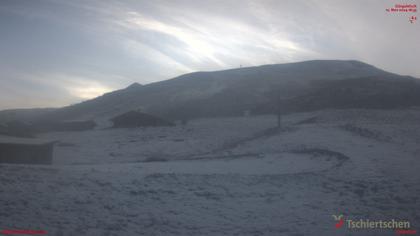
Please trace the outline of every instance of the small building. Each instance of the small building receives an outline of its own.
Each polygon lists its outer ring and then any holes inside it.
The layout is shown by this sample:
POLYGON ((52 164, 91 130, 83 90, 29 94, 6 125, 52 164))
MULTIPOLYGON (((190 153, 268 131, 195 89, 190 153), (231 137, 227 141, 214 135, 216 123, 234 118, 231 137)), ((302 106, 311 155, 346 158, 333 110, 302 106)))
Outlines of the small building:
POLYGON ((0 124, 0 135, 3 135, 17 137, 31 138, 34 137, 34 130, 32 126, 26 123, 20 121, 14 120, 8 122, 4 124, 0 124))
POLYGON ((148 114, 136 111, 130 111, 123 114, 117 116, 111 119, 110 119, 113 123, 113 128, 122 128, 143 127, 147 127, 168 126, 174 126, 174 124, 161 118, 148 114))
POLYGON ((0 163, 23 164, 52 164, 54 142, 45 140, 38 139, 24 138, 19 138, 7 136, 0 135, 0 163))

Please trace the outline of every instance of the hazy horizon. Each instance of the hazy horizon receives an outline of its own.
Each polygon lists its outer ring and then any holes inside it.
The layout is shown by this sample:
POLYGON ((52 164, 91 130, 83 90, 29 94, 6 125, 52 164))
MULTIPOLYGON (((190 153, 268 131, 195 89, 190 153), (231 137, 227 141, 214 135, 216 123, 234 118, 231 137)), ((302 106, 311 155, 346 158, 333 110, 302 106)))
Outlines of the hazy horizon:
MULTIPOLYGON (((358 60, 390 72, 420 78, 420 69, 417 64, 420 48, 416 46, 420 37, 419 22, 409 23, 407 17, 418 13, 390 13, 384 10, 398 3, 394 1, 301 1, 210 1, 206 2, 186 1, 74 1, 70 2, 49 0, 35 2, 31 1, 1 1, 0 6, 2 36, 0 40, 0 75, 2 83, 0 90, 0 110, 17 108, 58 107, 76 103, 99 96, 104 93, 123 88, 135 82, 145 84, 172 78, 189 72, 223 70, 233 68, 304 61, 321 59, 358 60)), ((403 3, 419 4, 417 0, 412 0, 403 3)))

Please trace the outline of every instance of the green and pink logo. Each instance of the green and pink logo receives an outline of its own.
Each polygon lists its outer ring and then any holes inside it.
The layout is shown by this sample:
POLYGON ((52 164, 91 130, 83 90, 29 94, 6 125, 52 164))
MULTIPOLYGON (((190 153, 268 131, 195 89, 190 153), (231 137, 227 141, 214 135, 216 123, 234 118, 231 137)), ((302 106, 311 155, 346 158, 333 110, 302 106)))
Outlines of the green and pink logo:
POLYGON ((342 215, 332 215, 336 222, 335 227, 337 229, 341 228, 344 224, 344 216, 342 215))

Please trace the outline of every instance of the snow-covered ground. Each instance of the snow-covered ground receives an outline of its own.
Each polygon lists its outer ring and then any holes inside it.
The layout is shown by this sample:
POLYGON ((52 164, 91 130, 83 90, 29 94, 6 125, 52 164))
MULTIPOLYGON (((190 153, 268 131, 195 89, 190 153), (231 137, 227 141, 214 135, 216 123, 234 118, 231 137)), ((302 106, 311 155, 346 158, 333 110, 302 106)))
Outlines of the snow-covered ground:
POLYGON ((390 111, 372 110, 333 110, 294 114, 283 116, 283 127, 279 130, 274 128, 277 122, 274 116, 204 119, 190 121, 186 127, 123 129, 106 129, 83 132, 47 133, 40 138, 59 140, 54 153, 53 166, 19 165, 0 164, 0 229, 45 229, 49 235, 396 235, 394 230, 352 229, 336 229, 333 215, 343 214, 345 219, 396 220, 409 220, 413 229, 420 230, 420 144, 420 109, 390 111))

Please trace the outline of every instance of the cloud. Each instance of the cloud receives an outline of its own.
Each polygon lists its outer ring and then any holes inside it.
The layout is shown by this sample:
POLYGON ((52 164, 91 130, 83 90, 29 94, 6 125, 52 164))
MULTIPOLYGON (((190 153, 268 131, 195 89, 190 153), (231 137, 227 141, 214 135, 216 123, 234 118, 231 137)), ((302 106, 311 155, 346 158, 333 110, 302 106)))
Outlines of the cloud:
POLYGON ((73 97, 84 100, 91 99, 104 94, 105 93, 112 91, 112 88, 94 79, 71 75, 60 74, 52 76, 56 82, 56 86, 65 88, 66 92, 73 97))
MULTIPOLYGON (((420 38, 419 23, 414 24, 408 23, 407 14, 389 14, 384 9, 396 3, 390 0, 356 1, 334 0, 258 0, 235 0, 193 1, 187 0, 127 1, 53 1, 46 0, 36 3, 29 1, 11 1, 0 4, 0 26, 2 30, 0 41, 0 66, 2 85, 0 94, 16 94, 15 98, 2 100, 0 108, 15 106, 34 106, 65 105, 86 99, 104 92, 125 87, 134 82, 143 84, 171 78, 184 73, 203 70, 221 70, 235 67, 318 59, 357 59, 390 71, 420 77, 420 71, 416 63, 420 54, 420 47, 416 46, 420 38), (30 104, 24 98, 32 98, 30 104), (49 99, 55 97, 54 104, 49 99)), ((419 0, 408 0, 409 3, 419 4, 419 0)))

